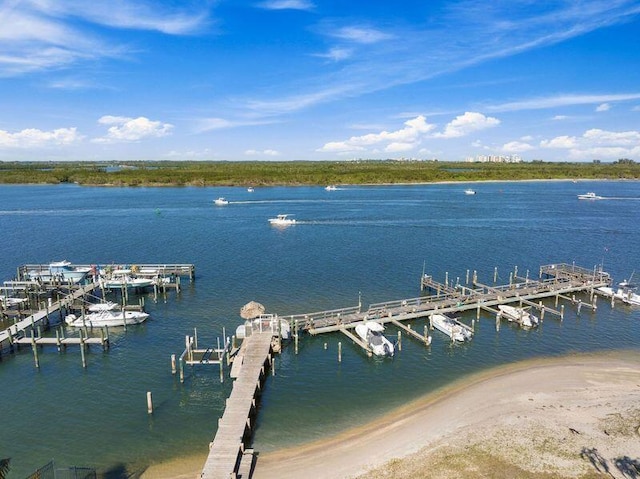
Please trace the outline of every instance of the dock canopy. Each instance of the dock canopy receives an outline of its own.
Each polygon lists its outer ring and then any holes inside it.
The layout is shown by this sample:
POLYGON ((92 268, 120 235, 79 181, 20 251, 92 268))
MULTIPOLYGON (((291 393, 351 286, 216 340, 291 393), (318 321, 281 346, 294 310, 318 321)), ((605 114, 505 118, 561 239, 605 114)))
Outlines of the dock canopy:
POLYGON ((244 319, 253 319, 259 316, 265 312, 265 307, 261 304, 257 302, 251 301, 243 306, 240 310, 240 316, 244 319))

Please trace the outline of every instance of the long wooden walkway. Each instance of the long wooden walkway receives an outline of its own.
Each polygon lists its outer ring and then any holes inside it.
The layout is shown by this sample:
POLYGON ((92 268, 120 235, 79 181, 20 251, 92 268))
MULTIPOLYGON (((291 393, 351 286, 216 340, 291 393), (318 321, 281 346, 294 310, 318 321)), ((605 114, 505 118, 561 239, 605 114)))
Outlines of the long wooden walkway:
POLYGON ((271 348, 273 333, 269 331, 261 332, 257 331, 243 341, 243 347, 234 361, 234 374, 236 378, 230 396, 227 400, 224 414, 220 419, 214 439, 210 446, 209 454, 201 473, 201 479, 211 479, 248 478, 253 456, 250 450, 245 449, 246 441, 250 437, 256 410, 256 402, 266 375, 266 368, 271 359, 271 348))
POLYGON ((512 273, 510 283, 506 285, 490 286, 479 283, 474 272, 471 288, 457 283, 455 286, 435 281, 430 275, 423 275, 420 286, 436 293, 432 295, 370 304, 367 310, 363 311, 361 305, 339 309, 279 317, 290 322, 292 332, 305 331, 313 335, 330 332, 344 331, 365 320, 370 320, 382 323, 395 323, 429 316, 434 313, 461 312, 469 310, 477 310, 478 317, 481 310, 489 310, 493 306, 517 302, 538 308, 542 312, 561 314, 554 309, 542 304, 542 299, 555 297, 566 299, 568 294, 582 292, 593 293, 596 288, 609 285, 611 281, 609 274, 562 263, 542 266, 540 270, 540 280, 535 280, 512 273))

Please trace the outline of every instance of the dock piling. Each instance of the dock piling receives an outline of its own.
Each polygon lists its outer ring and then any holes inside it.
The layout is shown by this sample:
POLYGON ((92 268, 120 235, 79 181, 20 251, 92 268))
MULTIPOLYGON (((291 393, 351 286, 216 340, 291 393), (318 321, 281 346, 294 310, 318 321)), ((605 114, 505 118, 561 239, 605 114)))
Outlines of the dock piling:
POLYGON ((153 407, 152 394, 149 390, 146 394, 147 400, 147 410, 148 414, 153 414, 153 407))
POLYGON ((341 363, 342 357, 342 344, 339 340, 338 345, 338 362, 341 363))

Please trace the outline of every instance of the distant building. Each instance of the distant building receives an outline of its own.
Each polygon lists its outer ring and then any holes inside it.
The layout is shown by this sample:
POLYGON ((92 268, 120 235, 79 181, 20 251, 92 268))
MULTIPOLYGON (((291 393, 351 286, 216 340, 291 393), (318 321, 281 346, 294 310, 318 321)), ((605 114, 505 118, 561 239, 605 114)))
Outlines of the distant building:
POLYGON ((467 162, 480 162, 484 163, 488 162, 493 163, 520 163, 524 160, 518 155, 477 155, 474 157, 468 157, 464 160, 467 162))

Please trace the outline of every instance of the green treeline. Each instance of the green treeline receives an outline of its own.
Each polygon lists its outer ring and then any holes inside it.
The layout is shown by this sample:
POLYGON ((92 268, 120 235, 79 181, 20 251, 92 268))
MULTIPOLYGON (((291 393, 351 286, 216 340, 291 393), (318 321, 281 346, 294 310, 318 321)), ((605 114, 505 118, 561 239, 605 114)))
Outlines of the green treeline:
POLYGON ((96 162, 0 162, 0 184, 42 184, 75 183, 82 185, 121 186, 241 186, 354 184, 421 183, 448 181, 460 182, 467 181, 556 179, 640 179, 640 164, 627 160, 610 163, 533 162, 511 164, 422 161, 365 160, 361 161, 321 162, 311 161, 271 162, 145 162, 139 161, 112 163, 96 162))

